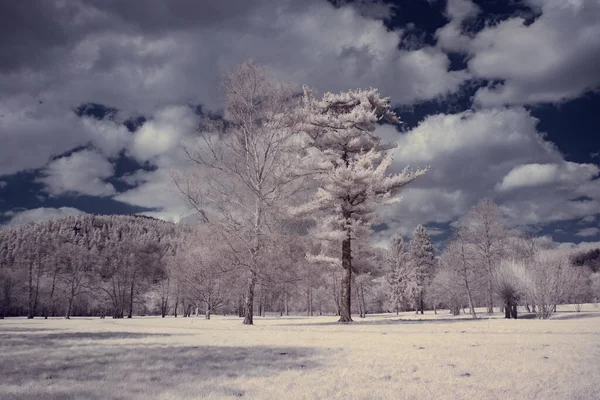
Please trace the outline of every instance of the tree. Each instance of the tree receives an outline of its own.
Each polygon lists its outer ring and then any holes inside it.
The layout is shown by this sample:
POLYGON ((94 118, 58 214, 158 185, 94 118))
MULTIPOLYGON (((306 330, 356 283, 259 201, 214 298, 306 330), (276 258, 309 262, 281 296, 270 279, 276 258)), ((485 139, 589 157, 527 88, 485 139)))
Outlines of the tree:
POLYGON ((523 271, 523 266, 513 261, 503 260, 495 271, 494 282, 495 291, 504 303, 505 319, 513 318, 518 319, 517 307, 520 300, 525 291, 526 291, 522 277, 527 273, 523 271))
POLYGON ((404 240, 401 235, 395 234, 390 239, 385 256, 385 262, 388 269, 387 280, 390 290, 389 298, 397 315, 404 306, 413 300, 417 294, 417 282, 415 270, 410 268, 408 252, 404 245, 404 240))
POLYGON ((505 249, 505 244, 507 236, 498 206, 491 199, 482 199, 471 209, 463 226, 468 242, 473 244, 478 272, 487 281, 487 298, 488 312, 493 314, 494 298, 494 285, 493 285, 495 270, 503 256, 505 249))
POLYGON ((474 254, 472 246, 467 240, 464 229, 461 229, 456 233, 451 241, 447 244, 441 256, 441 265, 455 273, 458 279, 457 283, 461 285, 466 293, 469 304, 470 312, 473 318, 477 318, 475 310, 473 290, 477 282, 477 275, 476 277, 474 254))
POLYGON ((435 250, 425 227, 418 225, 413 232, 413 235, 409 244, 409 249, 408 254, 409 262, 416 278, 417 293, 416 300, 417 305, 416 307, 418 313, 419 308, 422 315, 424 312, 424 302, 425 290, 434 276, 436 264, 435 255, 435 250))
POLYGON ((200 136, 183 147, 184 153, 191 166, 188 170, 174 171, 173 176, 175 184, 190 204, 204 216, 205 221, 210 221, 213 230, 235 255, 237 264, 245 275, 246 291, 244 298, 245 315, 244 324, 253 324, 253 308, 255 288, 263 265, 261 261, 267 240, 281 217, 282 205, 295 191, 294 178, 289 174, 295 162, 293 155, 289 150, 292 138, 296 135, 294 107, 296 103, 293 86, 277 83, 268 72, 249 60, 240 65, 235 71, 224 74, 222 85, 225 93, 226 111, 223 120, 204 119, 200 136))
POLYGON ((65 318, 70 319, 74 299, 85 289, 87 276, 90 272, 93 265, 95 264, 92 258, 95 254, 80 244, 66 243, 61 246, 61 256, 59 261, 62 266, 62 270, 61 279, 64 285, 65 292, 65 296, 67 303, 65 318))
POLYGON ((428 297, 437 299, 450 309, 450 312, 454 315, 459 315, 465 299, 464 290, 460 283, 460 279, 455 271, 442 265, 434 277, 430 285, 428 297))
POLYGON ((556 306, 565 295, 566 288, 564 283, 571 272, 569 269, 569 257, 563 249, 539 251, 530 264, 526 265, 521 264, 521 267, 515 270, 520 271, 521 275, 519 278, 528 297, 532 299, 535 303, 535 310, 536 314, 539 319, 547 319, 555 312, 556 306))
POLYGON ((400 199, 393 197, 399 190, 425 173, 425 169, 413 171, 407 168, 398 175, 385 174, 392 161, 391 155, 381 143, 381 138, 373 134, 378 122, 384 119, 393 123, 399 123, 398 119, 390 107, 389 99, 381 97, 376 89, 350 91, 337 94, 326 93, 320 101, 315 99, 311 90, 305 87, 302 114, 302 129, 305 133, 303 145, 303 159, 297 171, 297 175, 310 175, 319 186, 312 200, 294 210, 296 214, 318 215, 322 230, 341 240, 341 266, 342 270, 340 322, 351 322, 351 310, 352 242, 358 229, 370 226, 377 205, 394 203, 400 199))

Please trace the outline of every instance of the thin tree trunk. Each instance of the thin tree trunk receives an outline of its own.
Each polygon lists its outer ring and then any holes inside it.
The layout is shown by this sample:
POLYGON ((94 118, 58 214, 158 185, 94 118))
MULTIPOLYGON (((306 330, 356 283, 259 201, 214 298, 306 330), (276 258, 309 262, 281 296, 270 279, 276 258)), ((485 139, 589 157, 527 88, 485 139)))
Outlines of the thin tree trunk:
POLYGON ((340 317, 339 322, 352 322, 351 313, 351 241, 350 232, 348 232, 346 237, 342 243, 342 267, 341 298, 340 317))
POLYGON ((420 294, 420 312, 423 316, 424 312, 424 291, 422 290, 420 294))
POLYGON ((211 309, 212 305, 210 301, 207 301, 206 304, 205 318, 206 320, 210 320, 211 314, 211 309))
POLYGON ((53 278, 51 288, 51 290, 48 301, 44 309, 43 313, 44 319, 48 319, 48 308, 52 306, 54 291, 55 293, 56 279, 56 274, 57 273, 53 274, 53 278))
POLYGON ((488 313, 492 313, 494 312, 493 307, 493 284, 491 278, 488 281, 488 291, 489 299, 488 297, 489 302, 488 307, 488 313))
POLYGON ((254 294, 257 278, 256 271, 251 271, 250 276, 247 281, 246 295, 244 299, 244 308, 245 314, 243 324, 246 325, 253 325, 253 310, 254 294))
POLYGON ((27 319, 33 319, 34 317, 34 297, 33 290, 34 292, 33 285, 33 263, 29 263, 28 284, 29 282, 28 304, 28 310, 27 319))
POLYGON ((364 285, 361 285, 360 288, 360 297, 362 312, 362 318, 365 318, 366 316, 366 305, 364 293, 364 285))
POLYGON ((67 310, 65 318, 68 319, 70 319, 71 311, 72 310, 73 296, 70 296, 69 298, 67 310))
POLYGON ((470 287, 467 280, 465 278, 465 285, 467 292, 469 305, 470 311, 474 319, 477 319, 476 314, 471 292, 470 287))
POLYGON ((134 295, 134 294, 135 274, 134 272, 134 276, 133 274, 132 279, 130 289, 129 310, 127 318, 130 319, 132 318, 133 309, 134 295))

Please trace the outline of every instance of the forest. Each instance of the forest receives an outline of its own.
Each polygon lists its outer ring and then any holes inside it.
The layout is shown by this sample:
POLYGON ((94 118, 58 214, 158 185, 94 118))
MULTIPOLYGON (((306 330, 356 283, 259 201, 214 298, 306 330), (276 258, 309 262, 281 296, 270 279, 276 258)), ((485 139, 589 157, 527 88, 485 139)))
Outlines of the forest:
POLYGON ((373 133, 380 124, 400 124, 389 103, 376 89, 326 93, 319 100, 311 89, 278 82, 268 71, 248 60, 222 78, 226 107, 224 115, 206 117, 200 124, 197 135, 184 143, 181 150, 187 166, 171 172, 173 183, 195 214, 177 224, 142 216, 110 215, 82 215, 0 229, 0 317, 92 316, 121 318, 139 315, 181 316, 202 315, 209 320, 212 313, 236 314, 251 326, 255 315, 277 314, 338 315, 340 322, 352 322, 352 313, 363 317, 371 313, 449 309, 454 316, 466 311, 476 318, 475 307, 501 308, 507 318, 518 318, 517 306, 543 319, 549 318, 559 304, 595 303, 600 295, 600 249, 578 250, 553 245, 544 237, 535 237, 505 225, 500 208, 491 199, 481 199, 459 223, 441 251, 437 252, 425 226, 418 225, 409 239, 393 234, 386 247, 375 247, 371 239, 380 208, 398 201, 401 190, 428 172, 427 168, 392 171, 392 147, 373 133))

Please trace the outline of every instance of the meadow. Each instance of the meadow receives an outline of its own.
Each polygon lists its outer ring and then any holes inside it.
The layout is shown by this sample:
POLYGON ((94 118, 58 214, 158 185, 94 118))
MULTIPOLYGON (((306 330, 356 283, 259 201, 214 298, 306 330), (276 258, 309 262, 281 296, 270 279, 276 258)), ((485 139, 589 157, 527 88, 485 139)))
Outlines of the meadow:
POLYGON ((38 319, 9 318, 0 321, 0 399, 11 399, 368 399, 600 399, 600 307, 587 303, 579 313, 571 306, 561 306, 551 320, 531 319, 505 320, 500 313, 473 320, 467 315, 453 317, 446 310, 418 315, 411 313, 370 315, 351 324, 338 324, 333 316, 309 317, 255 317, 255 326, 243 326, 239 318, 219 316, 207 321, 201 317, 179 318, 143 317, 119 320, 94 318, 38 319))

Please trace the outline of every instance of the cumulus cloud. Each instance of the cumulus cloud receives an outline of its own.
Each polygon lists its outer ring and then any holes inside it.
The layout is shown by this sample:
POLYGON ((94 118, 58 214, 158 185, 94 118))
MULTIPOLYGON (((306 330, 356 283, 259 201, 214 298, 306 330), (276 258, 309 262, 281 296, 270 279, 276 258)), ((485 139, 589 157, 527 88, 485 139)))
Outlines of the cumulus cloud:
POLYGON ((440 47, 447 51, 462 52, 467 52, 470 44, 471 38, 462 32, 462 26, 463 22, 476 16, 480 11, 479 7, 470 0, 448 0, 446 10, 446 14, 450 21, 447 25, 437 30, 436 35, 440 47))
POLYGON ((6 225, 11 226, 16 226, 26 224, 32 222, 36 222, 70 216, 85 214, 84 212, 78 209, 69 207, 51 208, 43 208, 38 208, 20 211, 15 212, 11 211, 4 213, 4 215, 11 218, 6 225))
POLYGON ((166 123, 159 122, 168 107, 200 103, 213 110, 222 107, 223 100, 218 87, 221 73, 249 57, 269 67, 282 79, 313 86, 322 91, 374 86, 379 88, 395 102, 406 104, 455 92, 469 76, 466 71, 449 71, 450 61, 442 50, 431 46, 412 51, 398 49, 403 32, 389 30, 366 9, 376 10, 379 17, 392 9, 379 1, 362 2, 337 8, 324 0, 293 1, 235 0, 225 3, 217 0, 195 1, 138 0, 126 1, 69 1, 48 0, 33 7, 22 2, 0 2, 2 54, 0 58, 0 132, 8 138, 0 150, 0 176, 42 167, 54 156, 90 142, 106 156, 113 156, 130 145, 135 156, 144 159, 155 156, 173 144, 178 134, 166 135, 166 123), (89 101, 119 108, 118 119, 140 114, 155 120, 133 139, 119 123, 76 118, 71 109, 89 101))
POLYGON ((153 120, 146 123, 139 129, 136 132, 131 145, 130 153, 142 162, 156 156, 164 154, 173 150, 180 144, 181 140, 195 130, 197 126, 197 118, 189 107, 168 107, 157 112, 153 120))
POLYGON ((529 0, 528 3, 542 13, 532 24, 526 26, 524 18, 519 17, 511 18, 496 25, 488 26, 476 35, 468 44, 468 51, 471 57, 468 63, 469 70, 477 77, 493 80, 500 80, 504 82, 494 86, 479 89, 475 97, 476 102, 485 106, 505 104, 529 104, 543 102, 557 102, 574 98, 587 91, 596 90, 600 84, 600 2, 580 0, 567 1, 561 0, 529 0))
POLYGON ((600 233, 600 229, 596 227, 589 227, 591 228, 587 228, 581 229, 578 233, 577 231, 577 236, 587 237, 598 236, 600 233))
POLYGON ((570 162, 566 162, 561 164, 531 164, 521 165, 514 168, 504 177, 502 181, 496 188, 500 191, 506 191, 526 187, 532 187, 553 184, 569 184, 569 185, 587 182, 598 174, 600 170, 595 164, 581 164, 570 162))
POLYGON ((159 168, 155 171, 139 171, 129 176, 123 178, 123 180, 131 184, 137 184, 136 188, 127 191, 114 196, 114 199, 130 205, 156 209, 156 211, 145 212, 141 214, 177 223, 183 218, 191 213, 190 207, 185 201, 177 190, 173 183, 169 172, 171 168, 177 166, 178 158, 173 154, 160 156, 157 161, 159 168))
MULTIPOLYGON (((419 223, 450 223, 464 215, 481 197, 491 197, 500 205, 510 226, 568 220, 600 213, 600 180, 593 179, 598 173, 598 167, 590 164, 581 164, 565 161, 563 156, 553 144, 545 139, 543 134, 537 131, 537 121, 524 108, 495 108, 452 114, 442 114, 427 116, 419 125, 399 137, 396 141, 398 146, 394 151, 393 171, 398 171, 408 164, 414 167, 430 165, 430 171, 412 184, 401 193, 402 199, 399 204, 382 209, 382 217, 390 227, 390 234, 396 231, 407 235, 419 223), (585 196, 583 200, 573 199, 585 196)), ((379 130, 384 138, 392 137, 393 133, 387 128, 379 130)))
POLYGON ((60 158, 50 163, 42 172, 42 177, 37 180, 44 184, 44 190, 51 195, 59 195, 65 193, 76 193, 94 196, 108 196, 115 193, 115 189, 112 184, 103 180, 113 175, 113 166, 106 158, 96 151, 90 150, 85 150, 74 153, 69 156, 60 158))

